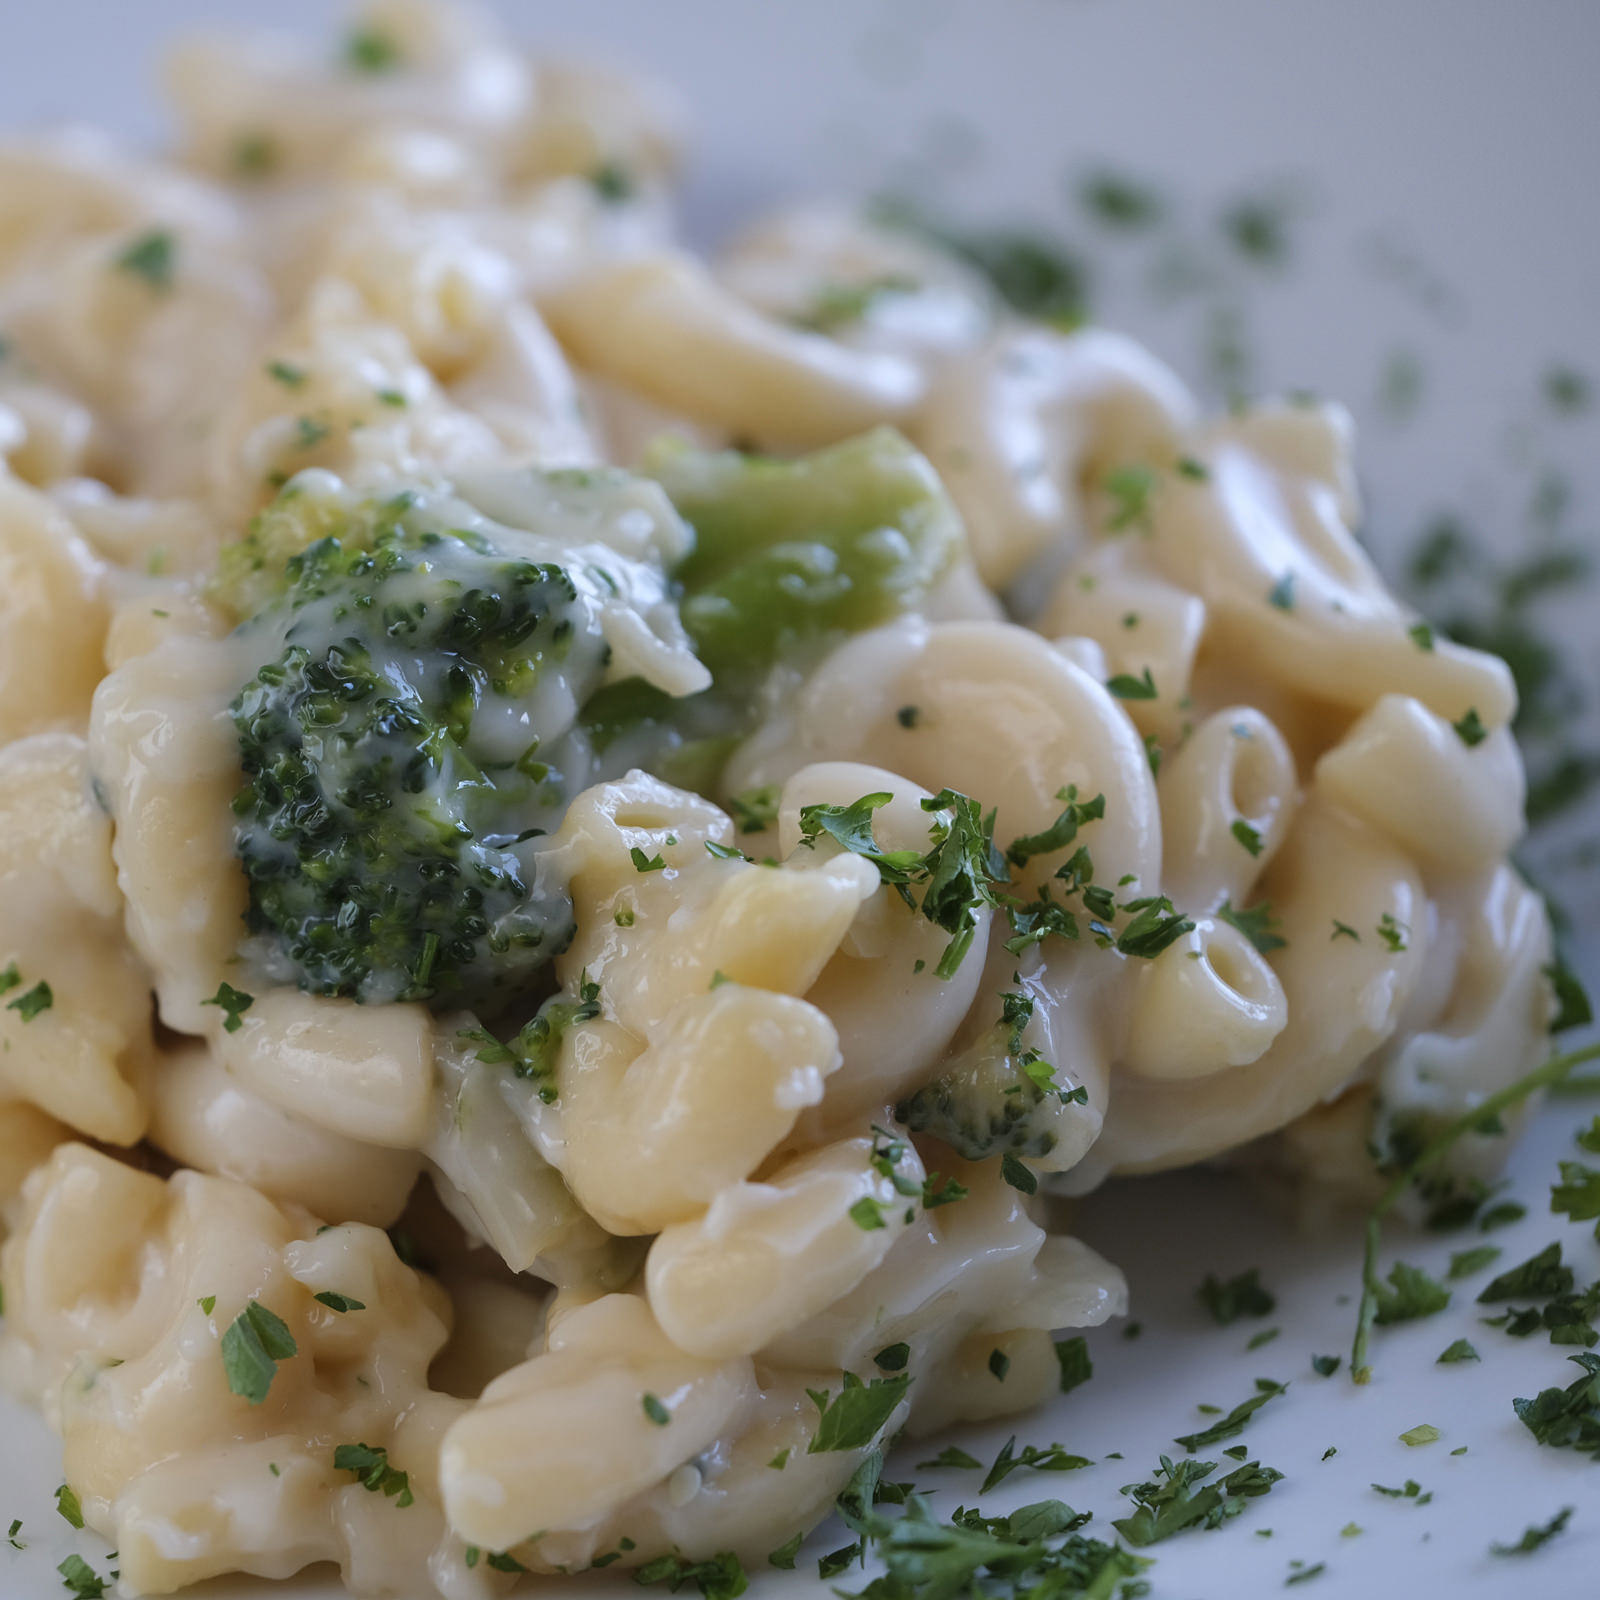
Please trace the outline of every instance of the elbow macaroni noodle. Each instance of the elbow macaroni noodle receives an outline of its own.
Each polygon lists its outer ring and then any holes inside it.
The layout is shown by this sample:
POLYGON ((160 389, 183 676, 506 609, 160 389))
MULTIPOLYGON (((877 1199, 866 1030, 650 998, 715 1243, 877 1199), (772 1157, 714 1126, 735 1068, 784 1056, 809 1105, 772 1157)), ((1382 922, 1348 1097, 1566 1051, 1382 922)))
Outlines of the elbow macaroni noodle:
MULTIPOLYGON (((1350 422, 1337 408, 1266 403, 1208 422, 1173 373, 1121 335, 1026 325, 940 247, 834 207, 780 212, 707 264, 673 243, 669 203, 681 118, 660 91, 596 69, 533 62, 470 10, 379 0, 340 66, 278 42, 196 41, 171 64, 182 133, 171 163, 141 162, 86 134, 0 149, 0 1221, 0 1375, 45 1409, 88 1522, 118 1546, 125 1592, 158 1595, 230 1570, 276 1578, 330 1560, 360 1594, 487 1600, 517 1565, 539 1573, 730 1551, 752 1562, 819 1520, 877 1440, 1035 1407, 1057 1387, 1052 1331, 1098 1324, 1127 1308, 1122 1276, 1009 1181, 1015 1161, 1053 1192, 1236 1152, 1356 1196, 1375 1183, 1367 1147, 1407 1121, 1455 1118, 1538 1061, 1551 1008, 1545 909, 1507 864, 1525 797, 1505 665, 1436 635, 1391 597, 1356 541, 1350 422), (580 713, 581 650, 543 692, 573 788, 529 856, 570 891, 573 926, 509 1044, 470 1010, 303 991, 244 939, 251 889, 234 840, 242 773, 232 704, 258 663, 209 572, 269 503, 325 520, 365 497, 423 496, 458 534, 530 526, 528 561, 586 560, 594 684, 682 701, 726 692, 695 655, 669 577, 702 548, 657 483, 615 475, 658 434, 791 455, 888 424, 904 429, 945 481, 968 542, 929 595, 868 626, 782 646, 740 714, 677 752, 714 751, 720 778, 618 756, 580 713), (875 1434, 817 1451, 820 1393, 886 1377, 874 1356, 904 1342, 904 1380, 875 1434), (253 1397, 230 1362, 242 1325, 264 1340, 270 1383, 253 1397), (951 919, 934 895, 964 872, 988 886, 951 919), (377 1479, 337 1462, 351 1446, 384 1453, 377 1479)), ((834 546, 780 544, 766 554, 857 582, 834 546)), ((1491 1178, 1507 1141, 1464 1141, 1461 1175, 1491 1178)), ((895 557, 894 526, 864 548, 895 557)))

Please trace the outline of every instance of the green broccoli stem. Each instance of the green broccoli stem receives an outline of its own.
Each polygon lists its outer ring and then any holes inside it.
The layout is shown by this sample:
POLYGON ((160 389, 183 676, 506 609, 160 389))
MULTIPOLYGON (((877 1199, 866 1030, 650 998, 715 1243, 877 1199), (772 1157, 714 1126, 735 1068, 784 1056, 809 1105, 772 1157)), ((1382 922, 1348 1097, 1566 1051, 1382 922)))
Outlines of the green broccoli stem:
POLYGON ((1362 1272, 1362 1291, 1351 1355, 1351 1376, 1358 1385, 1368 1382, 1371 1375, 1368 1353, 1370 1334, 1377 1312, 1382 1284, 1377 1270, 1382 1224, 1409 1188, 1420 1177, 1440 1165, 1462 1137, 1485 1127, 1501 1112, 1514 1107, 1538 1091, 1562 1083, 1580 1066, 1600 1058, 1600 1041, 1552 1059, 1492 1095, 1442 1129, 1394 1179, 1373 1206, 1367 1217, 1362 1272))

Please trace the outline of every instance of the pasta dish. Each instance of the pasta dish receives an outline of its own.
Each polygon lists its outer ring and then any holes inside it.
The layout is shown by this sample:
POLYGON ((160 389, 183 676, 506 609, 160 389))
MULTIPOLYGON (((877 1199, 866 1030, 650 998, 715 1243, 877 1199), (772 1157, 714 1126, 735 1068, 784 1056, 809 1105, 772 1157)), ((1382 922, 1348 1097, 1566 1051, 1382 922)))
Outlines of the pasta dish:
MULTIPOLYGON (((1033 1410, 1062 1389, 1074 1331, 1126 1311, 1122 1274, 1070 1232, 1071 1200, 1110 1177, 1226 1158, 1369 1201, 1417 1144, 1541 1062, 1555 1008, 1545 907, 1509 865, 1525 797, 1505 664, 1444 637, 1390 594, 1360 544, 1348 415, 1332 403, 1266 399, 1213 418, 1151 353, 1111 331, 1028 320, 934 237, 845 205, 785 208, 704 258, 671 231, 679 113, 663 90, 592 68, 528 59, 473 12, 381 0, 333 53, 267 39, 197 40, 171 62, 180 138, 161 162, 84 131, 0 146, 0 1375, 59 1431, 72 1504, 115 1548, 124 1593, 161 1595, 228 1571, 281 1579, 325 1560, 361 1595, 487 1597, 529 1574, 614 1566, 670 1578, 757 1569, 825 1517, 890 1437, 1033 1410)), ((1505 1127, 1461 1139, 1425 1197, 1484 1188, 1506 1155, 1505 1127)))

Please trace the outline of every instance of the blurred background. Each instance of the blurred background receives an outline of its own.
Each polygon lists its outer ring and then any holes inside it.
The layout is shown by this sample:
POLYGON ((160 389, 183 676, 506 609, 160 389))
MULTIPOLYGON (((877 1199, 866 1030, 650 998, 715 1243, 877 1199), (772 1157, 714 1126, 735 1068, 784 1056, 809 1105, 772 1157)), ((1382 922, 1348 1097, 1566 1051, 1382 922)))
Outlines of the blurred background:
MULTIPOLYGON (((896 197, 947 223, 1023 297, 1131 330, 1213 397, 1298 388, 1344 399, 1358 418, 1369 544, 1406 594, 1453 633, 1507 654, 1521 681, 1536 833, 1525 860, 1574 920, 1583 943, 1600 943, 1600 596, 1587 571, 1600 555, 1600 127, 1600 5, 1594 0, 811 0, 593 0, 562 4, 504 0, 495 8, 514 32, 539 47, 621 62, 666 78, 684 94, 694 128, 683 210, 690 236, 710 243, 769 201, 824 190, 896 197)), ((14 128, 89 118, 154 144, 164 137, 158 71, 164 40, 197 27, 261 26, 340 39, 345 12, 327 0, 57 0, 14 10, 0 67, 0 120, 14 128)))

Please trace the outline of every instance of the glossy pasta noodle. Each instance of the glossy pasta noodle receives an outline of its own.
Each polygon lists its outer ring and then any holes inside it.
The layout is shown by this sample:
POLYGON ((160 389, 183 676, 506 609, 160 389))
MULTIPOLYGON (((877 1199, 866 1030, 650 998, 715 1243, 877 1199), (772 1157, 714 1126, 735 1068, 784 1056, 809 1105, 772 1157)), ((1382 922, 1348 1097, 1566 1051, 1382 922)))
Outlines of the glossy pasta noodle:
MULTIPOLYGON (((821 1519, 867 1453, 892 1435, 1034 1408, 1058 1388, 1053 1335, 1124 1311, 1122 1275, 1059 1227, 1059 1204, 1105 1178, 1229 1155, 1362 1195, 1397 1142, 1468 1108, 1540 1059, 1551 1008, 1545 911, 1507 864, 1524 800, 1506 667, 1437 635, 1390 596, 1359 546, 1346 414, 1271 399, 1213 421, 1157 359, 1115 333, 1025 324, 961 261, 844 208, 784 211, 703 260, 671 236, 677 108, 653 85, 525 56, 475 13, 395 0, 370 8, 336 59, 273 40, 196 41, 171 61, 181 139, 159 164, 82 133, 0 149, 0 1199, 6 1227, 0 1373, 56 1426, 85 1518, 117 1548, 126 1592, 157 1595, 229 1570, 279 1577, 331 1560, 358 1594, 487 1596, 517 1573, 768 1553, 821 1519)), ((1490 1177, 1505 1139, 1466 1141, 1457 1181, 1490 1177)))

